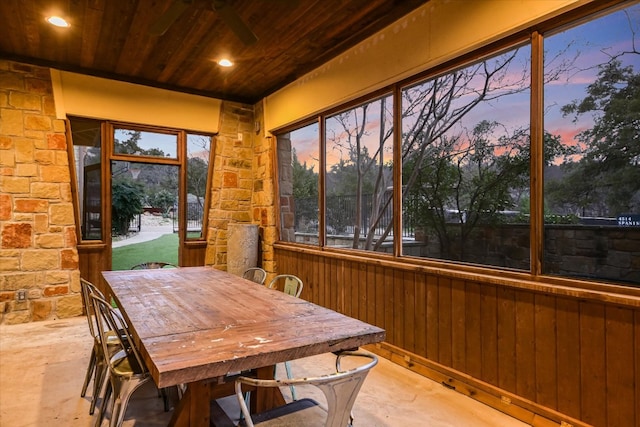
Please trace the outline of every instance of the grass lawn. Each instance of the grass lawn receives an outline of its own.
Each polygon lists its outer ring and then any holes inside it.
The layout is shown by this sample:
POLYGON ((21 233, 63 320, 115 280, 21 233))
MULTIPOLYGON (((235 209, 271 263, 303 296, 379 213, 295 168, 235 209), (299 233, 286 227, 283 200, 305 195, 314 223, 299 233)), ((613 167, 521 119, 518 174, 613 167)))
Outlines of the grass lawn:
POLYGON ((124 246, 112 249, 112 270, 127 270, 137 264, 154 261, 157 262, 166 262, 178 265, 178 233, 166 234, 155 240, 124 246))

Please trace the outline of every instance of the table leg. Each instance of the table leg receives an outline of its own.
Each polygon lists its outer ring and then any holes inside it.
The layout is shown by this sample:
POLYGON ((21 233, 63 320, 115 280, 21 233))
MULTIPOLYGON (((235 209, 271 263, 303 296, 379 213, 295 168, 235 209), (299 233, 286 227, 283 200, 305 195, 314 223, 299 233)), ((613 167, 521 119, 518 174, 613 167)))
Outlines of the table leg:
MULTIPOLYGON (((233 382, 219 384, 209 381, 201 381, 187 384, 186 391, 176 406, 169 424, 170 427, 209 427, 214 424, 211 418, 211 400, 234 394, 233 382)), ((286 403, 282 394, 278 388, 268 388, 260 387, 252 393, 250 409, 252 413, 261 412, 286 403)), ((261 379, 274 379, 274 366, 268 366, 257 369, 256 376, 261 379)))
POLYGON ((177 427, 210 427, 210 389, 209 385, 203 382, 195 382, 187 384, 186 391, 176 406, 174 412, 168 426, 177 427))
MULTIPOLYGON (((251 399, 251 407, 250 409, 252 413, 258 413, 275 407, 284 405, 286 403, 280 389, 276 387, 259 387, 255 392, 256 397, 251 399)), ((268 366, 266 367, 258 368, 256 374, 258 379, 274 379, 275 366, 268 366)))

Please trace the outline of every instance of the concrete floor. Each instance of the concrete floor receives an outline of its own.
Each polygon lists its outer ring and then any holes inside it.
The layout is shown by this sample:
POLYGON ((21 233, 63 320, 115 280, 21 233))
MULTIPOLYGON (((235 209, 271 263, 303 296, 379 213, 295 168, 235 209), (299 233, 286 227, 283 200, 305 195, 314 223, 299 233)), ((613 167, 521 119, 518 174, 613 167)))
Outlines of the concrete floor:
MULTIPOLYGON (((84 398, 79 397, 91 349, 91 342, 85 317, 17 325, 0 325, 0 426, 15 427, 91 426, 96 422, 88 413, 91 392, 84 398)), ((388 427, 418 425, 427 425, 431 427, 524 427, 528 425, 388 361, 381 358, 379 363, 368 376, 354 407, 355 425, 363 427, 388 427)), ((127 411, 124 426, 165 426, 172 414, 163 411, 162 402, 152 384, 148 383, 136 392, 127 411)), ((313 375, 331 369, 334 358, 328 354, 291 362, 295 376, 313 375)), ((307 391, 299 388, 298 397, 305 397, 307 391)))

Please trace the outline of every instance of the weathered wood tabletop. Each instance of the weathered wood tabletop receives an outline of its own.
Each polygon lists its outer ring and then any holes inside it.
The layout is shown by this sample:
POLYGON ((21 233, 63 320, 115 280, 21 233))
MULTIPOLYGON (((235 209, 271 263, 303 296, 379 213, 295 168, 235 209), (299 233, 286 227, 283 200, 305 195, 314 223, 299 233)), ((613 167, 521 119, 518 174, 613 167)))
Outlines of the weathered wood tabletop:
MULTIPOLYGON (((213 394, 205 391, 207 383, 212 383, 229 373, 272 366, 280 362, 359 346, 382 341, 386 332, 379 328, 300 299, 210 267, 184 267, 186 268, 102 272, 108 288, 123 314, 152 376, 159 388, 188 383, 186 402, 182 399, 174 415, 173 425, 209 425, 209 400, 213 394), (192 413, 180 415, 180 411, 192 413)), ((259 408, 264 409, 268 404, 262 403, 259 408)))

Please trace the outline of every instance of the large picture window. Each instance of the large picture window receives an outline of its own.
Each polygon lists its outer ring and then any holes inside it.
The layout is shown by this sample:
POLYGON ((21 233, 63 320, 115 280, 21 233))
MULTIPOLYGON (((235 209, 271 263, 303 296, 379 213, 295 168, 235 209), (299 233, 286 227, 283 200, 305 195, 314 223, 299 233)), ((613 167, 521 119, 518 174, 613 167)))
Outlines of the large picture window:
POLYGON ((140 231, 142 218, 139 214, 138 220, 130 218, 133 211, 144 212, 165 217, 168 221, 171 215, 174 220, 174 230, 178 229, 176 208, 179 198, 179 168, 177 164, 160 163, 160 159, 177 159, 179 132, 168 133, 129 128, 115 127, 113 137, 113 156, 119 159, 111 161, 112 223, 115 235, 120 236, 127 235, 131 229, 140 231), (144 161, 134 162, 138 157, 144 161))
POLYGON ((278 150, 280 205, 281 227, 281 240, 286 241, 317 245, 319 233, 319 207, 318 203, 319 173, 319 123, 315 122, 278 136, 278 150))
POLYGON ((529 229, 529 188, 530 142, 529 134, 530 62, 530 47, 524 46, 403 89, 402 119, 403 129, 402 150, 403 226, 413 232, 413 240, 404 240, 403 254, 529 270, 530 262, 529 229))
POLYGON ((326 155, 325 213, 327 246, 393 252, 393 205, 392 200, 393 190, 393 126, 392 113, 393 99, 390 95, 381 98, 326 118, 325 125, 326 155))
MULTIPOLYGON (((324 158, 318 179, 323 207, 317 222, 324 225, 316 242, 323 247, 384 252, 409 259, 441 260, 482 267, 632 285, 640 285, 640 50, 640 3, 576 20, 576 26, 532 29, 529 44, 522 38, 500 45, 459 63, 390 85, 387 96, 374 95, 355 106, 318 114, 320 150, 324 158)), ((283 240, 298 241, 301 229, 296 229, 283 240)), ((291 167, 279 162, 280 182, 291 167)), ((279 150, 286 141, 278 135, 279 150)), ((299 190, 294 181, 291 194, 299 190)))
POLYGON ((178 229, 185 228, 185 240, 200 241, 205 240, 207 201, 213 140, 212 135, 198 134, 176 129, 152 129, 145 126, 131 125, 113 125, 105 121, 70 116, 69 123, 76 176, 77 201, 81 236, 83 241, 102 241, 106 239, 105 230, 111 229, 112 239, 121 240, 124 236, 141 232, 143 219, 170 227, 177 236, 178 229), (111 209, 111 224, 106 224, 102 213, 111 209), (111 192, 111 206, 105 207, 104 193, 111 192), (105 177, 110 174, 111 189, 106 188, 105 177), (184 191, 182 187, 181 167, 185 169, 184 191), (103 164, 105 157, 110 160, 103 164))
POLYGON ((545 74, 548 81, 562 63, 567 64, 552 84, 545 84, 545 128, 560 146, 560 151, 547 151, 544 156, 553 160, 545 169, 544 202, 544 273, 582 278, 605 280, 640 285, 640 49, 640 5, 635 5, 545 38, 545 74))

